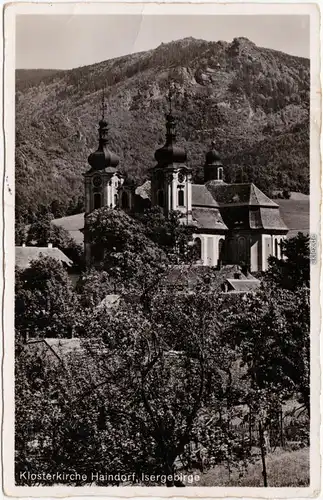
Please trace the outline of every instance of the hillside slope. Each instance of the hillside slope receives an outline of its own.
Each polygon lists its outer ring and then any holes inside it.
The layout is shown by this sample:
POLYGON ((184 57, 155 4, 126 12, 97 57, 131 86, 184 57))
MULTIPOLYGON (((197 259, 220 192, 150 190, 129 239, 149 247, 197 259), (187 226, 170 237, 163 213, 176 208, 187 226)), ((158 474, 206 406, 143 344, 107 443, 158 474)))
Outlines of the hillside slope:
POLYGON ((165 97, 170 79, 176 83, 175 113, 178 118, 178 140, 186 147, 190 164, 197 182, 201 181, 204 156, 211 139, 215 140, 226 167, 227 181, 253 181, 269 195, 272 189, 287 187, 295 191, 308 192, 309 160, 309 61, 272 50, 260 48, 245 38, 234 39, 232 43, 210 42, 188 38, 160 46, 154 50, 130 55, 67 71, 54 71, 34 70, 30 73, 18 70, 16 86, 16 205, 19 212, 29 207, 32 211, 40 203, 48 204, 56 198, 66 204, 71 197, 82 194, 82 174, 87 168, 87 157, 97 144, 97 125, 100 114, 101 90, 106 85, 111 148, 120 156, 120 169, 139 182, 147 176, 148 169, 154 165, 154 150, 164 142, 164 114, 167 108, 165 97))

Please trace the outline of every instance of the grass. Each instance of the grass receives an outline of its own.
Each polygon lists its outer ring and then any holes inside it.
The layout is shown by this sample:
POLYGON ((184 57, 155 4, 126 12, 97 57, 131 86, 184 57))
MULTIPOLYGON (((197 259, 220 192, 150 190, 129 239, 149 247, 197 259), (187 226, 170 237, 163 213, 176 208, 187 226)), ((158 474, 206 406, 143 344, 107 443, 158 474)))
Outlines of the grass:
POLYGON ((288 237, 296 236, 299 231, 305 234, 309 233, 309 199, 295 200, 297 199, 281 200, 275 199, 274 201, 279 205, 280 209, 280 213, 285 223, 289 229, 288 237))
MULTIPOLYGON (((304 487, 309 486, 309 474, 310 470, 309 463, 309 447, 294 451, 287 451, 279 449, 267 456, 267 478, 269 487, 304 487)), ((261 461, 259 460, 253 464, 249 465, 242 477, 239 477, 239 470, 233 470, 229 476, 228 470, 224 465, 216 466, 205 473, 200 475, 200 481, 195 485, 202 486, 219 486, 259 487, 263 487, 263 483, 261 461)))

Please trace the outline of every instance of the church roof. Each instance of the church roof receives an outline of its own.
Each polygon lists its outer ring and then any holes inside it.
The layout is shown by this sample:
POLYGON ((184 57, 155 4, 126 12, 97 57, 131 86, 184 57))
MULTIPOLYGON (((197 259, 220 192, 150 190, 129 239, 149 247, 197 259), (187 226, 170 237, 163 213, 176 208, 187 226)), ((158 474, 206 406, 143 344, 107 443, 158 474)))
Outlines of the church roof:
POLYGON ((266 207, 260 207, 257 212, 258 212, 258 217, 254 218, 251 210, 249 215, 250 219, 250 228, 258 228, 272 230, 288 230, 288 228, 284 222, 280 215, 279 209, 266 207))
POLYGON ((223 223, 222 217, 218 209, 214 208, 201 207, 197 208, 192 207, 192 212, 193 222, 197 222, 197 227, 201 229, 228 230, 227 226, 223 223))
POLYGON ((211 193, 206 186, 207 185, 192 184, 192 205, 195 206, 213 207, 217 207, 219 206, 217 202, 214 198, 211 193))
POLYGON ((278 208, 278 205, 269 198, 256 187, 253 183, 237 184, 228 184, 211 181, 206 184, 207 188, 220 206, 261 206, 274 207, 278 208))
POLYGON ((54 247, 44 247, 22 246, 15 246, 15 265, 21 269, 25 269, 29 267, 32 260, 37 260, 42 256, 54 258, 60 262, 65 264, 69 267, 73 266, 73 262, 58 248, 54 247))

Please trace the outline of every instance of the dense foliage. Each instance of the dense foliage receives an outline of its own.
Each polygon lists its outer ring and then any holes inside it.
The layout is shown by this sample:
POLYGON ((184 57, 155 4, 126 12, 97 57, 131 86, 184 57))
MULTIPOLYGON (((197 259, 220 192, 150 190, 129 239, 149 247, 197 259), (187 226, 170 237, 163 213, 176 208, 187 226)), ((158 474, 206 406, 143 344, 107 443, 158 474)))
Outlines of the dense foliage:
POLYGON ((275 187, 308 193, 309 185, 309 60, 258 47, 247 39, 239 38, 230 43, 187 39, 162 45, 153 50, 126 56, 85 67, 53 73, 33 70, 18 73, 16 93, 16 202, 17 214, 36 211, 39 203, 49 205, 59 197, 58 201, 64 209, 68 210, 71 191, 78 198, 82 192, 82 173, 87 168, 86 159, 97 144, 97 129, 102 87, 107 86, 111 148, 120 156, 120 169, 140 183, 147 177, 149 167, 154 165, 154 150, 165 140, 164 113, 166 109, 166 94, 169 78, 175 82, 177 89, 175 100, 179 140, 185 145, 196 181, 201 181, 205 153, 212 138, 223 157, 226 177, 229 181, 252 181, 268 194, 275 187))
POLYGON ((77 334, 81 313, 78 298, 74 292, 72 284, 66 271, 56 259, 49 257, 42 257, 31 262, 30 267, 23 270, 17 268, 15 278, 15 326, 18 338, 39 337, 70 337, 77 334))
MULTIPOLYGON (((40 258, 25 270, 16 272, 16 476, 19 484, 30 484, 21 476, 22 472, 63 472, 70 468, 85 476, 62 481, 68 484, 121 484, 118 474, 131 475, 127 483, 149 484, 142 479, 142 473, 160 475, 152 484, 185 485, 176 475, 179 471, 203 470, 224 463, 229 471, 234 467, 243 474, 247 464, 261 457, 264 486, 270 485, 266 465, 266 434, 271 430, 282 442, 281 419, 282 403, 296 399, 309 415, 309 351, 310 317, 308 278, 308 240, 299 234, 284 245, 285 260, 271 260, 267 278, 258 291, 245 295, 226 296, 219 293, 208 278, 216 275, 215 269, 199 283, 198 290, 177 290, 163 286, 163 277, 176 266, 187 269, 188 237, 175 212, 168 221, 157 211, 148 211, 135 220, 122 211, 105 208, 93 212, 87 218, 90 237, 101 257, 96 267, 85 272, 74 290, 62 265, 51 258, 40 258), (77 337, 74 349, 56 352, 21 342, 28 337, 77 337), (101 300, 117 291, 120 299, 116 307, 102 307, 101 300), (107 471, 112 477, 92 478, 91 471, 107 471), (295 287, 285 286, 295 276, 295 287), (245 421, 249 426, 248 435, 242 430, 245 421), (254 437, 252 426, 257 429, 254 437)), ((299 434, 302 446, 308 444, 308 419, 299 434)), ((39 484, 54 484, 55 480, 43 479, 39 484)), ((297 421, 292 432, 299 432, 297 421)))
POLYGON ((303 286, 308 287, 310 280, 310 263, 309 240, 309 236, 299 232, 297 236, 283 241, 281 245, 281 249, 284 259, 279 259, 271 255, 268 260, 269 268, 265 275, 266 281, 273 283, 284 289, 295 290, 303 286))

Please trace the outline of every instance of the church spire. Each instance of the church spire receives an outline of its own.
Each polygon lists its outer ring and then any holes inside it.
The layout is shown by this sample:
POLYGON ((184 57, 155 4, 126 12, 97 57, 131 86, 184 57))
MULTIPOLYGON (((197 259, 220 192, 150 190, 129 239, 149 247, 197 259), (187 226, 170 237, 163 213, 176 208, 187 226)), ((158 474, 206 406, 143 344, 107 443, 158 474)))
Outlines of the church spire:
POLYGON ((168 107, 168 113, 166 113, 166 140, 165 145, 161 148, 157 149, 155 153, 155 158, 159 165, 166 166, 171 165, 175 163, 185 163, 187 160, 187 156, 186 152, 184 148, 176 145, 176 121, 172 113, 173 111, 174 83, 170 83, 167 95, 168 107))
POLYGON ((101 119, 99 122, 99 145, 102 146, 108 143, 108 130, 109 132, 108 124, 105 118, 106 105, 105 100, 105 86, 102 91, 101 106, 101 119))
POLYGON ((105 169, 109 167, 114 170, 119 163, 119 159, 117 155, 109 150, 108 145, 108 133, 109 131, 108 124, 105 117, 106 108, 105 95, 105 87, 102 91, 101 106, 101 118, 99 122, 99 145, 97 150, 88 157, 88 161, 92 168, 96 170, 101 170, 105 169))
POLYGON ((166 144, 169 145, 175 142, 176 142, 176 121, 172 113, 172 103, 174 95, 174 84, 171 82, 169 85, 168 96, 167 94, 167 99, 169 106, 169 111, 166 115, 166 144))

